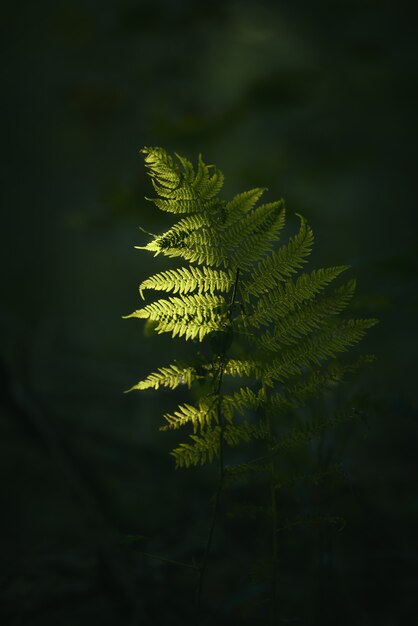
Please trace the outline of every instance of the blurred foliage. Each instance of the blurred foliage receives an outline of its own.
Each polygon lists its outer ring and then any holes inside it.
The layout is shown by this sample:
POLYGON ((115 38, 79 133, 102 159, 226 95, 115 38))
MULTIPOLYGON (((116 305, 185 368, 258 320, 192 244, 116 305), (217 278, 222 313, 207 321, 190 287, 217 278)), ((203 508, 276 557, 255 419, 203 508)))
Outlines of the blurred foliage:
MULTIPOLYGON (((126 396, 121 392, 170 357, 170 341, 164 337, 147 338, 137 324, 122 322, 121 316, 136 307, 135 288, 150 272, 149 262, 132 249, 146 241, 138 226, 159 233, 167 226, 148 201, 149 188, 137 151, 144 145, 161 145, 192 157, 199 152, 229 174, 225 194, 270 183, 269 197, 285 197, 289 213, 302 212, 318 236, 314 264, 351 263, 359 280, 358 309, 382 320, 366 347, 379 358, 345 393, 363 397, 367 419, 326 435, 307 451, 282 460, 287 474, 303 474, 310 462, 317 472, 341 462, 347 479, 332 488, 297 484, 283 495, 283 517, 289 520, 324 508, 347 521, 341 533, 333 524, 315 524, 284 529, 279 543, 283 561, 280 585, 283 623, 396 626, 415 623, 417 575, 417 399, 416 395, 417 231, 415 189, 417 41, 412 13, 404 3, 358 0, 331 2, 254 0, 201 3, 191 0, 62 0, 22 1, 3 8, 2 41, 6 63, 3 79, 5 135, 3 155, 3 304, 1 310, 2 543, 1 608, 5 622, 18 625, 81 624, 193 623, 189 605, 194 583, 192 571, 142 556, 143 551, 186 562, 198 557, 206 536, 214 468, 189 473, 175 472, 168 453, 174 440, 157 434, 159 416, 183 399, 167 395, 126 396), (123 540, 126 535, 140 535, 137 544, 123 540)), ((263 589, 250 575, 253 554, 259 551, 263 529, 225 517, 218 532, 206 600, 209 623, 257 623, 263 589), (232 576, 242 570, 242 581, 232 576)), ((259 498, 256 484, 248 497, 259 498)))

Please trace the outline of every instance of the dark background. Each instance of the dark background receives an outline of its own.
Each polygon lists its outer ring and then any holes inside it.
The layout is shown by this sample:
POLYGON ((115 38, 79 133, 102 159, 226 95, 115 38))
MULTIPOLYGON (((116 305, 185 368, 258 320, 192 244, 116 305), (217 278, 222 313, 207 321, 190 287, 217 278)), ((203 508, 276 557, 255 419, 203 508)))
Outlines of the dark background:
MULTIPOLYGON (((158 233, 171 222, 142 198, 151 191, 138 150, 145 145, 160 145, 195 159, 199 151, 226 174, 225 196, 256 186, 269 186, 268 199, 285 198, 293 231, 296 211, 307 217, 316 235, 315 265, 351 263, 359 284, 355 313, 381 318, 364 343, 364 350, 378 355, 377 363, 361 371, 342 395, 363 397, 367 418, 327 435, 309 454, 343 464, 346 479, 334 489, 319 487, 312 493, 301 487, 284 497, 283 505, 303 510, 307 499, 346 519, 343 531, 330 525, 290 530, 281 535, 280 623, 392 626, 415 624, 418 544, 416 347, 418 311, 416 189, 417 38, 414 18, 400 2, 302 0, 227 2, 101 0, 17 2, 2 11, 4 139, 3 164, 1 356, 1 608, 6 625, 193 623, 194 572, 143 556, 148 552, 187 562, 200 558, 207 531, 216 467, 175 472, 169 451, 179 438, 158 432, 162 413, 183 397, 165 392, 123 395, 123 391, 153 369, 177 357, 182 344, 163 337, 145 337, 142 322, 120 318, 139 306, 138 283, 163 265, 132 247, 148 240, 138 226, 158 233)), ((263 586, 251 580, 247 570, 264 530, 222 516, 204 598, 209 623, 263 624, 263 586)))

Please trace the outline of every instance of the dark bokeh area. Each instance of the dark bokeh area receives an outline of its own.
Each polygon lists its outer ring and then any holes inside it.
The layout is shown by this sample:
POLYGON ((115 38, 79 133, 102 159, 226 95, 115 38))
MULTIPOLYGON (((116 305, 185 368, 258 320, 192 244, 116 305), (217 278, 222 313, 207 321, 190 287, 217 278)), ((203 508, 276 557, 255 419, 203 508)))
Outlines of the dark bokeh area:
MULTIPOLYGON (((279 535, 279 623, 306 626, 394 626, 414 624, 417 610, 418 436, 416 381, 417 311, 416 131, 418 50, 415 22, 400 2, 295 1, 89 0, 10 2, 2 14, 4 124, 3 171, 1 353, 1 553, 0 604, 3 624, 41 626, 168 624, 194 624, 195 573, 192 569, 146 556, 151 554, 188 564, 200 560, 205 546, 217 477, 216 466, 176 471, 169 451, 184 435, 160 433, 161 415, 186 397, 183 392, 122 393, 149 372, 181 355, 186 343, 161 336, 147 336, 141 321, 120 319, 139 306, 138 282, 168 264, 133 248, 148 241, 138 226, 159 233, 172 222, 143 197, 151 194, 139 148, 158 145, 195 159, 199 151, 226 174, 225 197, 255 186, 268 186, 268 199, 286 198, 290 234, 297 226, 296 212, 307 217, 316 235, 314 266, 350 264, 359 284, 354 314, 380 318, 361 348, 379 357, 326 402, 362 401, 362 419, 342 425, 282 462, 296 476, 341 462, 344 476, 285 489, 280 502, 282 520, 308 514, 325 523, 285 525, 279 535)), ((227 501, 240 501, 242 485, 225 494, 204 590, 204 624, 267 624, 266 589, 253 572, 255 555, 265 552, 268 532, 260 522, 227 516, 227 501)), ((263 489, 256 485, 242 496, 257 501, 263 489)))

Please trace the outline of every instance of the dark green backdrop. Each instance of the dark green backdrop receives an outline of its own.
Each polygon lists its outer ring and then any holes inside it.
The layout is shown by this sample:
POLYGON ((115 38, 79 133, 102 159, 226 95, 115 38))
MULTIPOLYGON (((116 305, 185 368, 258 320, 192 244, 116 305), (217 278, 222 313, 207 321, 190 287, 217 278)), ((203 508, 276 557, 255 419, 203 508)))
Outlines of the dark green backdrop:
MULTIPOLYGON (((132 249, 147 240, 137 226, 156 232, 168 224, 143 197, 151 192, 138 151, 143 145, 161 145, 194 159, 199 151, 226 174, 225 192, 231 195, 252 186, 269 186, 269 198, 285 197, 290 216, 298 211, 307 217, 316 235, 315 262, 322 265, 350 263, 359 282, 356 312, 382 320, 366 340, 365 350, 378 354, 377 364, 361 372, 346 393, 364 396, 368 420, 330 436, 322 443, 330 460, 343 462, 348 479, 326 503, 347 521, 346 529, 295 531, 282 538, 281 621, 303 625, 392 626, 414 624, 418 543, 416 347, 417 343, 416 92, 418 58, 415 22, 400 2, 301 0, 273 1, 111 0, 11 2, 2 14, 4 127, 3 164, 1 354, 1 541, 2 551, 1 605, 8 624, 25 625, 192 623, 193 574, 141 556, 140 550, 189 561, 199 555, 205 536, 216 469, 174 472, 168 452, 174 439, 158 431, 161 413, 178 399, 167 394, 121 394, 154 367, 170 362, 180 345, 163 337, 145 338, 141 321, 120 319, 140 304, 136 285, 157 267, 151 256, 132 249), (131 544, 126 535, 140 535, 131 544)), ((205 601, 214 621, 257 624, 255 603, 261 589, 237 573, 256 541, 248 529, 223 521, 205 601)), ((292 496, 303 506, 304 492, 292 496)))

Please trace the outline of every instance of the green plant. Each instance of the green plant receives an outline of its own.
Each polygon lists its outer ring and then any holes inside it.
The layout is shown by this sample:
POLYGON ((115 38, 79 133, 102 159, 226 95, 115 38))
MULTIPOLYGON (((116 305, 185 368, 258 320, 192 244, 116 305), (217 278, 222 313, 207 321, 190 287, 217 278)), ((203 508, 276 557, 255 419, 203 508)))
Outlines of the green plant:
POLYGON ((197 402, 181 404, 174 412, 165 415, 162 430, 190 428, 188 441, 180 444, 172 452, 177 467, 188 467, 207 463, 218 457, 219 477, 213 514, 204 559, 198 569, 197 602, 200 606, 202 584, 218 512, 220 495, 226 482, 256 473, 265 477, 270 489, 268 512, 271 519, 272 555, 270 570, 273 608, 277 602, 277 536, 279 525, 277 494, 282 482, 277 470, 277 457, 283 450, 308 441, 328 427, 353 417, 352 409, 310 422, 283 433, 280 418, 337 383, 370 357, 363 357, 352 363, 340 362, 336 357, 361 340, 368 329, 377 322, 373 319, 341 319, 340 315, 348 305, 355 291, 355 281, 351 279, 330 290, 329 286, 349 268, 345 265, 323 268, 306 273, 300 272, 313 248, 313 233, 302 216, 298 233, 278 249, 275 245, 285 225, 285 209, 283 200, 257 205, 265 190, 258 188, 239 194, 228 202, 219 197, 224 177, 216 167, 206 165, 200 155, 196 169, 185 157, 169 154, 161 148, 146 148, 142 151, 157 197, 152 200, 159 209, 181 217, 169 230, 153 238, 143 249, 172 258, 178 257, 186 261, 186 265, 158 273, 145 279, 138 288, 143 299, 146 289, 173 294, 151 302, 128 316, 152 321, 157 331, 208 345, 207 350, 192 361, 168 364, 135 385, 132 390, 166 387, 174 389, 180 385, 196 388, 197 402), (227 467, 225 457, 228 447, 250 446, 255 441, 259 453, 255 460, 227 467))

